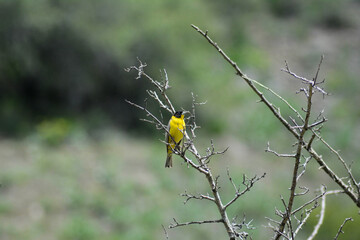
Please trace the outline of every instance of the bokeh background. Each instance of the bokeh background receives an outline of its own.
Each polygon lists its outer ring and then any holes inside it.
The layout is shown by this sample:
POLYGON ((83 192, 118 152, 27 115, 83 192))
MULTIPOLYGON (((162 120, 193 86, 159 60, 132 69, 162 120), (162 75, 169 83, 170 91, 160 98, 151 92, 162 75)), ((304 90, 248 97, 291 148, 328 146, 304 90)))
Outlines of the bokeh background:
MULTIPOLYGON (((190 0, 177 1, 155 0, 102 0, 0 0, 0 239, 67 239, 85 240, 98 239, 166 239, 161 225, 169 226, 174 216, 178 221, 187 221, 217 218, 216 209, 207 202, 190 201, 185 206, 179 194, 185 191, 196 194, 209 192, 205 179, 176 159, 173 169, 164 169, 165 149, 161 141, 163 134, 150 125, 139 120, 145 114, 126 103, 125 98, 137 103, 143 103, 148 85, 144 79, 135 80, 136 72, 127 73, 123 69, 137 63, 137 57, 148 64, 146 71, 156 79, 161 79, 160 70, 166 68, 172 88, 168 93, 176 107, 189 109, 191 105, 191 91, 208 104, 199 107, 197 113, 199 128, 196 144, 203 153, 212 138, 218 150, 230 146, 225 156, 212 159, 212 166, 215 172, 221 175, 220 182, 224 201, 233 197, 232 187, 226 179, 226 168, 230 167, 233 178, 240 182, 243 174, 251 176, 267 173, 266 179, 259 183, 230 209, 230 216, 246 217, 257 228, 250 231, 254 239, 268 239, 273 234, 267 227, 265 216, 274 218, 275 207, 282 208, 279 195, 288 196, 293 162, 288 159, 278 159, 264 151, 269 140, 272 148, 280 152, 291 152, 293 139, 261 104, 257 103, 256 97, 221 57, 189 24, 195 24, 210 34, 247 75, 269 86, 301 109, 305 99, 295 92, 303 85, 281 71, 286 59, 293 71, 310 79, 314 75, 321 55, 326 56, 319 76, 326 81, 324 87, 331 95, 323 98, 320 94, 315 105, 315 114, 324 109, 328 121, 323 129, 323 135, 352 165, 355 176, 360 177, 360 106, 360 0, 269 0, 220 1, 190 0)), ((353 217, 355 221, 347 224, 342 239, 354 239, 360 235, 358 208, 345 196, 328 196, 325 220, 317 239, 332 239, 345 217, 353 217)), ((226 234, 221 225, 201 225, 167 231, 171 239, 226 239, 226 234)), ((319 171, 315 162, 311 162, 301 184, 310 188, 312 197, 323 183, 330 189, 336 189, 327 176, 319 171)), ((330 165, 342 175, 341 167, 320 143, 314 143, 330 165)), ((298 239, 306 239, 318 218, 316 210, 298 239)), ((148 107, 158 114, 160 110, 149 99, 148 107)), ((170 116, 163 111, 165 123, 170 116)), ((283 107, 282 113, 287 114, 289 110, 283 107)))

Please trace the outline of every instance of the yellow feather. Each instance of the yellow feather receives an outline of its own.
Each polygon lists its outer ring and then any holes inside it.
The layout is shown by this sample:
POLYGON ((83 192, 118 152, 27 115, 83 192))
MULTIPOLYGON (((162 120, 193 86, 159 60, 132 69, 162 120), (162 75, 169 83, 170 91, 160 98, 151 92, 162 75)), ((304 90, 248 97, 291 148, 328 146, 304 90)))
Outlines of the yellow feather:
POLYGON ((184 115, 180 115, 182 116, 179 118, 172 116, 169 122, 169 126, 168 130, 171 137, 169 136, 167 140, 166 138, 167 143, 171 143, 167 147, 167 162, 166 167, 171 167, 172 165, 171 157, 172 153, 172 149, 175 149, 176 145, 180 143, 183 138, 185 130, 185 126, 184 115))

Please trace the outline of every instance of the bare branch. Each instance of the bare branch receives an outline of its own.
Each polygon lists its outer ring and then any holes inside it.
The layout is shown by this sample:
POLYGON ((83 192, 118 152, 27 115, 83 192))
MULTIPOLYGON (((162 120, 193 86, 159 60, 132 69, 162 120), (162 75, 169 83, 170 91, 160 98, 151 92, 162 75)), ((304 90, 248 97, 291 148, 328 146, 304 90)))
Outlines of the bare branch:
POLYGON ((196 138, 195 130, 201 127, 196 125, 196 105, 203 105, 207 103, 205 102, 196 102, 196 97, 193 92, 191 92, 192 98, 192 111, 190 113, 190 118, 189 116, 190 124, 190 129, 193 138, 196 138))
POLYGON ((201 224, 218 223, 223 223, 223 220, 222 219, 214 220, 195 221, 186 222, 182 223, 177 222, 175 218, 173 218, 174 223, 169 226, 170 229, 178 227, 186 226, 196 224, 201 224))
POLYGON ((294 158, 295 158, 296 154, 280 154, 275 151, 270 149, 270 144, 268 141, 267 145, 267 149, 266 147, 265 152, 269 152, 272 153, 278 157, 294 158))
MULTIPOLYGON (((218 185, 218 177, 214 178, 207 164, 210 157, 217 154, 221 154, 225 153, 227 149, 220 152, 216 152, 213 142, 211 140, 211 145, 206 156, 201 156, 194 145, 193 140, 189 138, 185 130, 184 135, 185 140, 183 152, 176 149, 172 149, 173 152, 181 157, 189 165, 201 173, 204 174, 210 186, 213 196, 213 197, 204 195, 196 196, 185 193, 183 196, 187 197, 186 202, 191 199, 206 199, 215 203, 221 216, 221 220, 203 221, 197 221, 178 224, 174 218, 175 224, 171 225, 170 228, 192 224, 213 223, 217 223, 222 222, 231 240, 235 240, 237 234, 230 222, 220 196, 218 185), (188 158, 185 153, 188 149, 199 162, 200 165, 195 164, 192 160, 188 158)), ((166 71, 165 74, 165 81, 164 85, 154 80, 143 72, 143 65, 140 61, 140 68, 132 67, 139 71, 139 76, 143 75, 150 80, 150 82, 158 88, 169 106, 171 106, 170 112, 174 110, 170 101, 165 92, 168 81, 166 71)), ((149 122, 157 124, 171 136, 167 129, 167 127, 146 108, 126 100, 130 104, 146 112, 153 120, 147 120, 149 122)), ((155 91, 148 90, 148 94, 157 101, 162 108, 166 108, 158 96, 155 91)), ((194 125, 193 130, 195 127, 195 115, 194 116, 194 125)), ((195 112, 195 107, 193 107, 193 115, 195 112)), ((195 101, 194 99, 193 106, 196 105, 195 101)), ((165 144, 170 145, 166 141, 165 144)))
POLYGON ((164 130, 167 131, 167 127, 154 115, 145 107, 143 107, 130 101, 125 99, 125 101, 131 105, 132 105, 146 112, 147 116, 150 116, 154 121, 149 120, 145 120, 145 119, 142 121, 146 121, 152 123, 156 125, 156 127, 159 127, 164 130))
POLYGON ((318 66, 315 76, 313 82, 314 80, 314 85, 318 84, 316 83, 317 81, 319 72, 324 58, 324 55, 321 55, 321 58, 319 63, 318 66))
POLYGON ((304 121, 301 115, 287 100, 282 97, 277 93, 270 88, 253 79, 252 80, 253 82, 261 87, 265 89, 271 93, 287 105, 296 115, 302 122, 304 121))
POLYGON ((326 196, 325 194, 326 190, 325 186, 322 186, 321 190, 322 194, 320 196, 322 197, 321 206, 320 216, 318 222, 314 228, 313 232, 311 234, 307 240, 312 240, 317 234, 320 228, 323 223, 324 218, 325 214, 325 204, 326 196))
POLYGON ((209 196, 208 194, 206 195, 200 194, 197 196, 190 194, 188 194, 185 190, 185 193, 180 194, 181 196, 186 197, 186 200, 184 202, 185 205, 189 200, 193 199, 202 200, 204 199, 207 200, 214 202, 215 202, 215 199, 214 198, 209 196))
MULTIPOLYGON (((192 195, 184 195, 189 198, 185 202, 185 203, 190 199, 194 198, 196 199, 201 198, 213 201, 216 205, 221 216, 221 221, 217 220, 217 222, 222 222, 230 238, 231 239, 235 239, 236 233, 231 224, 223 205, 218 189, 218 177, 214 178, 210 170, 207 165, 207 162, 211 156, 225 153, 227 149, 220 152, 216 152, 213 142, 211 140, 211 148, 209 148, 208 155, 204 156, 200 155, 193 143, 193 140, 189 138, 185 130, 184 137, 186 140, 184 151, 178 152, 180 151, 173 150, 173 152, 183 158, 184 161, 192 167, 201 173, 204 174, 209 184, 212 191, 213 197, 203 195, 199 197, 196 197, 192 195), (200 165, 196 164, 184 154, 188 149, 192 154, 196 158, 200 165)), ((168 97, 165 92, 166 88, 168 84, 167 74, 165 74, 165 82, 163 85, 160 83, 154 80, 143 72, 142 67, 137 68, 132 67, 139 71, 139 75, 142 75, 149 79, 151 83, 155 85, 159 90, 162 94, 168 105, 173 108, 169 111, 174 110, 170 101, 168 97)), ((168 131, 164 124, 145 108, 131 102, 127 101, 130 104, 134 106, 139 108, 144 111, 157 123, 166 131, 168 131)), ((161 107, 164 107, 164 105, 154 91, 147 92, 158 102, 161 107)), ((186 225, 198 223, 197 224, 201 222, 189 222, 186 224, 181 224, 181 226, 186 225)), ((209 223, 215 221, 202 221, 202 223, 209 223)), ((193 107, 193 114, 195 114, 195 107, 193 107)), ((195 101, 194 99, 193 106, 197 105, 196 104, 195 101)), ((194 121, 195 124, 195 118, 194 121)))
POLYGON ((308 126, 308 128, 312 128, 321 124, 325 123, 327 120, 326 118, 322 118, 322 119, 308 126))
MULTIPOLYGON (((312 103, 313 89, 315 82, 308 82, 308 86, 307 105, 305 112, 306 113, 303 127, 301 130, 300 135, 298 139, 297 151, 296 151, 294 168, 293 171, 293 176, 290 191, 290 195, 286 209, 287 214, 283 218, 282 222, 279 226, 278 233, 275 236, 275 240, 278 240, 281 236, 279 232, 283 232, 286 224, 288 224, 290 228, 290 232, 292 239, 294 238, 293 233, 291 222, 291 214, 294 201, 296 194, 295 192, 298 180, 298 173, 304 140, 304 136, 308 128, 309 121, 312 107, 312 103)), ((286 61, 286 69, 291 75, 291 72, 288 65, 286 61)), ((303 193, 303 194, 307 194, 308 189, 303 193)))
MULTIPOLYGON (((232 220, 232 226, 237 230, 241 230, 243 229, 252 230, 256 228, 251 225, 251 224, 253 220, 249 220, 247 223, 245 213, 241 222, 237 221, 238 216, 235 216, 232 220)), ((246 232, 245 231, 239 232, 236 231, 237 237, 241 239, 242 240, 247 239, 248 236, 249 238, 249 234, 246 232)), ((250 239, 252 239, 251 236, 250 239)))
POLYGON ((236 201, 239 197, 243 195, 247 192, 253 187, 256 182, 265 177, 266 173, 265 173, 261 176, 257 177, 257 176, 252 177, 254 178, 248 179, 244 174, 242 183, 245 187, 245 189, 240 192, 240 188, 237 188, 235 184, 230 176, 229 170, 226 172, 228 173, 229 181, 231 182, 235 189, 235 195, 232 200, 231 200, 222 208, 226 209, 227 208, 236 201))
POLYGON ((310 139, 306 147, 306 150, 309 150, 311 147, 314 140, 316 136, 317 135, 313 134, 310 139))
POLYGON ((304 162, 301 166, 299 166, 303 168, 302 172, 299 173, 297 177, 297 181, 299 181, 300 178, 304 175, 306 171, 306 167, 308 163, 311 159, 311 156, 306 158, 304 156, 302 157, 306 159, 305 160, 304 162))
POLYGON ((214 142, 213 144, 213 139, 210 140, 211 147, 208 147, 206 150, 207 154, 205 156, 201 157, 201 162, 204 163, 209 164, 211 157, 215 155, 222 155, 230 148, 228 147, 221 151, 215 151, 214 142))
POLYGON ((166 110, 169 110, 169 107, 163 103, 159 97, 158 96, 156 92, 156 91, 151 90, 147 90, 148 95, 153 98, 159 103, 160 107, 166 110))
POLYGON ((165 225, 161 225, 163 229, 165 236, 166 239, 168 240, 169 238, 168 234, 165 227, 163 226, 165 225))
POLYGON ((229 168, 227 168, 227 175, 230 182, 234 188, 234 189, 237 194, 238 191, 238 187, 237 189, 236 185, 233 180, 230 174, 229 168))
POLYGON ((199 33, 215 48, 232 67, 236 70, 236 74, 238 75, 245 80, 245 81, 253 91, 257 94, 260 99, 270 110, 288 130, 290 132, 297 138, 299 138, 299 136, 297 132, 291 128, 291 126, 286 120, 278 111, 269 100, 265 97, 263 93, 257 89, 258 88, 253 84, 257 82, 252 79, 251 79, 244 74, 233 60, 231 60, 217 44, 204 32, 196 26, 194 25, 190 25, 199 33))
POLYGON ((340 234, 340 233, 344 233, 342 230, 345 224, 349 221, 353 221, 353 219, 351 218, 346 218, 340 227, 334 239, 335 240, 337 240, 340 234))
POLYGON ((304 217, 302 213, 301 215, 301 219, 299 221, 294 214, 294 216, 298 221, 298 225, 295 231, 294 232, 294 237, 296 236, 301 229, 302 227, 307 221, 311 214, 314 209, 318 207, 318 204, 316 200, 314 204, 310 209, 305 209, 305 213, 304 211, 305 217, 304 217))
MULTIPOLYGON (((138 73, 138 75, 136 79, 140 79, 142 75, 143 76, 153 84, 158 90, 164 98, 166 103, 167 103, 167 107, 165 109, 171 113, 172 114, 176 113, 175 112, 175 110, 168 97, 165 93, 165 92, 169 87, 170 89, 169 82, 166 71, 164 71, 165 75, 164 83, 163 84, 157 81, 152 78, 147 74, 144 72, 144 68, 148 65, 142 63, 140 59, 138 59, 139 65, 140 63, 139 67, 133 66, 130 67, 125 69, 125 71, 129 72, 132 70, 136 70, 138 73)), ((165 106, 164 103, 163 106, 165 106)))
MULTIPOLYGON (((316 87, 316 82, 321 65, 323 60, 323 56, 322 56, 319 64, 317 70, 314 80, 311 80, 307 79, 304 77, 299 76, 290 70, 288 63, 285 60, 285 69, 281 69, 281 71, 283 71, 289 74, 295 78, 300 80, 305 84, 311 85, 314 89, 320 92, 324 95, 328 95, 328 93, 326 92, 321 88, 317 86, 316 87)), ((307 97, 309 93, 308 92, 306 89, 302 88, 301 91, 305 91, 304 92, 307 97)))
POLYGON ((326 189, 324 185, 323 188, 324 186, 324 192, 323 192, 319 195, 310 200, 299 207, 295 210, 293 210, 292 215, 294 215, 298 212, 305 208, 307 206, 317 201, 318 199, 323 197, 326 193, 326 191, 325 193, 326 189))
POLYGON ((358 205, 360 208, 360 181, 358 184, 357 181, 353 175, 351 170, 349 166, 347 165, 345 161, 341 156, 338 151, 337 151, 326 142, 319 134, 314 131, 312 131, 316 136, 331 152, 336 155, 338 159, 342 164, 346 170, 350 178, 352 183, 356 189, 359 196, 358 197, 359 201, 358 205))
POLYGON ((341 178, 336 175, 329 167, 318 153, 312 148, 311 148, 309 149, 308 150, 309 154, 317 161, 320 166, 319 169, 321 169, 325 171, 344 191, 353 201, 359 208, 360 206, 360 201, 359 197, 354 194, 351 190, 349 186, 343 182, 341 178))
MULTIPOLYGON (((298 91, 306 96, 306 107, 297 110, 290 103, 270 88, 246 76, 241 70, 209 36, 208 31, 204 32, 193 24, 192 27, 206 39, 235 70, 237 75, 241 77, 267 107, 281 123, 296 139, 296 149, 293 154, 281 154, 271 149, 269 141, 265 150, 279 157, 294 158, 294 163, 289 196, 286 201, 281 195, 280 200, 284 206, 284 210, 275 209, 275 214, 280 217, 281 221, 270 220, 269 226, 275 231, 274 239, 294 239, 313 211, 318 205, 318 201, 321 197, 321 210, 319 220, 309 239, 313 239, 323 222, 325 214, 325 199, 327 194, 346 193, 360 208, 360 184, 352 174, 351 167, 343 159, 320 135, 320 129, 327 120, 322 114, 323 110, 313 121, 312 104, 312 98, 315 93, 320 93, 324 96, 329 94, 320 86, 326 80, 318 81, 319 73, 324 57, 322 56, 312 80, 297 75, 290 69, 289 65, 285 60, 285 68, 281 70, 302 82, 305 86, 298 91), (322 170, 329 175, 342 189, 326 192, 325 186, 321 187, 322 192, 295 209, 295 197, 307 194, 310 189, 299 185, 300 178, 305 174, 307 165, 312 158, 316 160, 322 170), (336 156, 346 169, 348 177, 342 178, 332 171, 319 154, 313 148, 313 142, 318 139, 336 156), (262 88, 274 95, 289 107, 294 117, 281 115, 281 109, 268 100, 258 87, 262 88), (304 154, 304 150, 308 153, 306 158, 304 154), (290 118, 290 123, 286 120, 290 118)), ((204 175, 211 190, 207 195, 201 194, 193 195, 186 192, 180 195, 185 197, 184 205, 191 199, 202 200, 207 200, 215 204, 220 215, 218 220, 191 221, 180 223, 174 218, 174 222, 168 228, 172 228, 197 224, 222 223, 226 230, 230 240, 234 240, 237 238, 244 239, 248 238, 248 233, 239 231, 244 227, 251 229, 251 221, 245 223, 245 216, 242 222, 236 222, 236 217, 230 222, 227 211, 228 207, 233 204, 243 195, 251 189, 257 181, 265 177, 265 173, 259 177, 248 178, 244 174, 242 184, 237 186, 232 178, 227 168, 227 176, 235 191, 235 196, 224 205, 220 195, 219 176, 213 175, 209 164, 212 156, 224 154, 228 149, 221 151, 216 151, 212 138, 205 154, 200 154, 194 143, 196 136, 195 132, 197 128, 195 107, 206 103, 197 102, 195 96, 192 92, 192 103, 191 112, 184 110, 191 115, 185 119, 187 127, 191 132, 191 138, 185 130, 182 148, 174 147, 166 141, 161 141, 171 148, 174 154, 182 158, 186 164, 204 175)), ((166 70, 160 71, 162 81, 158 81, 146 74, 144 70, 147 65, 138 59, 139 66, 132 66, 124 70, 129 71, 133 70, 137 71, 137 79, 144 77, 154 86, 154 90, 147 90, 147 94, 159 104, 160 109, 164 109, 172 114, 176 111, 165 91, 170 88, 168 76, 166 70)), ((126 100, 129 104, 140 109, 146 113, 146 118, 140 120, 156 125, 156 129, 169 133, 160 111, 161 119, 158 118, 147 109, 146 101, 144 107, 126 100)), ((353 219, 347 218, 340 227, 335 239, 339 236, 346 222, 353 219)), ((167 240, 168 235, 164 226, 162 226, 167 240)))
MULTIPOLYGON (((207 32, 204 32, 196 26, 192 25, 193 28, 204 37, 235 70, 237 75, 239 75, 249 86, 257 95, 260 99, 260 102, 263 102, 269 109, 273 114, 294 137, 298 140, 300 139, 300 135, 285 119, 280 113, 273 105, 270 101, 268 101, 264 94, 255 87, 254 83, 260 85, 252 79, 251 79, 244 74, 234 61, 229 58, 224 52, 209 36, 207 32)), ((351 180, 356 187, 358 191, 357 197, 349 186, 342 181, 334 172, 324 161, 320 155, 312 148, 310 143, 306 149, 309 153, 319 164, 321 169, 335 181, 354 202, 360 208, 360 195, 359 191, 360 187, 359 182, 358 184, 352 176, 351 180)), ((292 72, 286 61, 284 71, 288 73, 294 77, 300 80, 309 86, 309 90, 304 89, 306 88, 301 89, 305 94, 308 99, 311 99, 310 95, 312 95, 314 91, 318 91, 324 95, 329 95, 323 89, 318 86, 322 81, 318 83, 314 81, 301 77, 292 72)), ((322 58, 317 69, 317 73, 315 76, 316 80, 318 78, 318 74, 322 62, 322 58)), ((305 129, 309 127, 308 120, 306 125, 302 125, 305 129)), ((306 143, 303 138, 300 142, 306 146, 306 143)), ((300 113, 296 115, 301 119, 300 113)), ((311 127, 311 131, 316 132, 311 127)), ((290 108, 291 104, 287 104, 290 108)), ((269 89, 266 86, 265 89, 269 89)), ((277 93, 275 96, 279 96, 277 93)), ((280 97, 279 99, 284 100, 280 97)))

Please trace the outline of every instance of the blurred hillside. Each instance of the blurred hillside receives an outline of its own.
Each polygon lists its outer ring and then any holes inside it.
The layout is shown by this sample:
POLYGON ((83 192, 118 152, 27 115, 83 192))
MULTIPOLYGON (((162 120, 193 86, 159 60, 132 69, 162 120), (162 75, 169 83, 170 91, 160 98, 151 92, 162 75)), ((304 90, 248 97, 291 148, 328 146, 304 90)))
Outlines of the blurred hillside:
MULTIPOLYGON (((265 216, 272 216, 275 205, 281 207, 278 196, 286 190, 291 164, 262 153, 268 140, 279 151, 291 151, 291 139, 265 108, 256 102, 257 98, 218 54, 189 25, 194 24, 209 32, 210 36, 222 47, 247 75, 269 86, 299 108, 303 105, 303 96, 295 94, 302 84, 280 71, 286 59, 294 72, 309 78, 314 75, 321 55, 325 55, 320 77, 326 79, 325 89, 332 94, 323 99, 320 95, 315 108, 318 112, 325 108, 325 115, 329 120, 323 130, 323 136, 353 163, 354 174, 360 177, 360 109, 357 105, 360 101, 360 0, 269 0, 218 1, 192 0, 175 1, 157 0, 102 0, 0 0, 0 163, 0 239, 163 239, 161 224, 167 225, 173 217, 188 220, 203 218, 203 206, 193 204, 183 206, 178 194, 185 189, 197 192, 208 191, 202 180, 177 162, 175 168, 168 171, 163 170, 164 148, 158 139, 164 137, 150 126, 138 120, 144 117, 143 113, 125 103, 124 99, 143 104, 148 86, 145 80, 135 80, 136 74, 124 72, 124 68, 137 64, 137 57, 148 64, 147 73, 157 79, 161 78, 160 70, 166 68, 172 88, 168 91, 176 107, 188 109, 191 103, 191 91, 208 104, 198 108, 199 147, 207 147, 209 135, 219 147, 231 146, 225 162, 213 163, 220 169, 232 164, 238 171, 234 173, 234 178, 241 179, 242 173, 255 174, 269 173, 267 182, 243 200, 231 213, 242 215, 245 210, 259 228, 254 231, 254 239, 265 239, 269 233, 260 226, 266 224, 265 216), (258 201, 273 195, 266 204, 258 201)), ((329 201, 329 209, 344 209, 339 215, 330 210, 318 239, 331 239, 345 217, 353 216, 356 221, 346 229, 342 239, 350 239, 360 231, 353 226, 359 223, 351 202, 344 198, 329 201)), ((173 230, 172 239, 220 239, 223 235, 216 227, 208 232, 204 227, 173 230)), ((310 170, 306 183, 315 189, 322 183, 334 187, 320 171, 310 170)), ((316 223, 315 216, 305 228, 305 237, 316 223)), ((156 105, 149 101, 148 107, 158 113, 156 105)), ((231 195, 231 189, 224 186, 223 190, 231 195)))
POLYGON ((34 130, 33 126, 50 119, 63 118, 87 125, 91 129, 106 125, 129 129, 139 128, 137 111, 129 110, 124 98, 139 102, 144 98, 146 83, 132 81, 132 75, 124 72, 124 68, 136 63, 136 56, 149 64, 148 72, 157 78, 161 77, 158 70, 166 68, 175 90, 184 94, 173 94, 181 108, 189 106, 190 90, 212 103, 212 109, 218 109, 225 104, 219 118, 215 116, 214 110, 206 108, 204 114, 209 120, 206 127, 210 130, 221 131, 228 127, 224 123, 232 111, 245 105, 248 90, 240 85, 234 89, 235 78, 219 57, 199 38, 189 26, 193 23, 208 30, 247 74, 274 86, 279 90, 287 90, 293 84, 279 70, 286 58, 300 73, 311 74, 321 54, 325 54, 326 63, 323 72, 328 80, 328 87, 331 92, 336 91, 336 96, 356 96, 354 89, 358 89, 358 77, 359 52, 351 50, 358 48, 359 24, 359 1, 286 1, 282 0, 264 1, 232 1, 226 4, 215 1, 184 1, 180 3, 137 1, 60 1, 52 0, 30 1, 13 1, 1 0, 0 5, 1 18, 0 61, 1 97, 0 101, 1 133, 9 136, 26 134, 34 130), (220 101, 211 101, 215 91, 220 101))

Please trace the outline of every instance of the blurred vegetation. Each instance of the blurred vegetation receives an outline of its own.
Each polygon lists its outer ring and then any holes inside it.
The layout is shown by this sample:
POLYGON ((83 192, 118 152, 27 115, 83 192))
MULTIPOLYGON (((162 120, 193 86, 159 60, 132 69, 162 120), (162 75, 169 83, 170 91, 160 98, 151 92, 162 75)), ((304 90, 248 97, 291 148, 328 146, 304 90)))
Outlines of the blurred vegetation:
MULTIPOLYGON (((282 152, 291 150, 291 139, 265 108, 256 102, 256 98, 219 56, 189 25, 194 24, 209 31, 214 40, 234 59, 245 73, 274 89, 300 109, 303 103, 301 95, 294 94, 302 85, 279 71, 285 58, 294 71, 309 78, 314 74, 321 54, 326 54, 320 77, 326 78, 325 87, 332 95, 323 99, 319 97, 315 110, 325 109, 325 115, 329 120, 323 130, 324 137, 353 163, 354 174, 360 176, 360 148, 360 110, 355 103, 360 102, 359 61, 360 2, 356 0, 287 0, 230 0, 226 2, 213 0, 154 1, 108 0, 0 0, 0 161, 0 239, 164 239, 161 224, 167 225, 175 216, 179 221, 196 220, 214 216, 210 206, 202 203, 191 202, 184 206, 178 194, 186 189, 195 192, 209 192, 203 179, 176 162, 175 168, 168 171, 163 170, 164 147, 158 140, 164 137, 147 124, 139 121, 144 114, 125 103, 124 99, 143 104, 148 86, 144 80, 135 80, 136 73, 125 73, 124 68, 137 64, 137 57, 148 64, 146 71, 156 79, 161 79, 160 69, 166 68, 172 87, 168 92, 177 108, 190 108, 192 91, 206 104, 198 109, 199 138, 197 144, 205 148, 210 135, 219 148, 230 145, 229 155, 214 161, 214 167, 225 177, 224 166, 232 165, 234 178, 241 180, 243 172, 249 175, 267 173, 266 183, 261 183, 231 210, 231 214, 253 218, 256 229, 252 231, 254 240, 267 238, 269 231, 260 226, 267 224, 263 216, 274 216, 274 206, 282 207, 278 196, 287 192, 291 163, 262 153, 267 141, 271 141, 271 146, 282 152)), ((345 217, 353 217, 356 221, 347 225, 341 239, 351 239, 360 234, 355 226, 360 222, 357 211, 347 199, 328 196, 326 219, 317 239, 332 239, 345 217)), ((171 239, 220 239, 224 236, 221 227, 195 227, 170 231, 171 239)), ((327 176, 317 171, 315 162, 307 173, 305 185, 316 189, 323 183, 334 189, 327 176)), ((318 218, 314 215, 304 230, 304 236, 310 233, 318 218)), ((224 180, 222 188, 226 198, 232 196, 232 189, 224 180)), ((149 100, 148 107, 158 113, 156 106, 149 100)), ((325 152, 323 156, 333 160, 335 158, 325 152)), ((284 107, 281 102, 274 102, 277 106, 284 107)), ((164 112, 165 122, 169 116, 164 112)))

